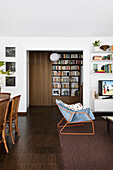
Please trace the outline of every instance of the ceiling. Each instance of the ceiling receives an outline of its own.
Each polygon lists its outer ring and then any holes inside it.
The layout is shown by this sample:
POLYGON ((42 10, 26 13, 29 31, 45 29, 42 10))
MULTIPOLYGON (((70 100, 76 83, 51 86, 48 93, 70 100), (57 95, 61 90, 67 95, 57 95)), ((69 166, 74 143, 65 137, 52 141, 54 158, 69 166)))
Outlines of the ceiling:
POLYGON ((0 37, 113 37, 113 0, 9 0, 11 1, 6 0, 2 0, 0 3, 0 37))

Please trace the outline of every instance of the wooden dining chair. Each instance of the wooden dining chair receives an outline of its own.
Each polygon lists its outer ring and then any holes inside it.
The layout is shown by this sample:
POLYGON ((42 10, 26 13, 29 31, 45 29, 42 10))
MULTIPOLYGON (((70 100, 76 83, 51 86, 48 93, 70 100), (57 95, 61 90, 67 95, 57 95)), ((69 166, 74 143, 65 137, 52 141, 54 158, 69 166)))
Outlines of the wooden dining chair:
POLYGON ((0 93, 0 99, 5 99, 10 98, 11 94, 12 93, 0 93))
POLYGON ((20 133, 18 129, 18 109, 21 95, 20 95, 13 97, 11 103, 11 108, 9 116, 7 117, 7 121, 6 122, 8 125, 9 126, 5 128, 10 130, 9 131, 10 133, 6 135, 10 135, 12 140, 12 143, 15 144, 13 136, 13 132, 14 128, 16 133, 17 132, 20 137, 20 133), (13 125, 14 122, 14 127, 13 125))
POLYGON ((8 149, 6 142, 5 135, 5 128, 7 113, 8 113, 9 99, 3 99, 5 100, 0 100, 0 135, 2 136, 2 140, 0 142, 1 144, 3 141, 7 154, 9 152, 8 149))

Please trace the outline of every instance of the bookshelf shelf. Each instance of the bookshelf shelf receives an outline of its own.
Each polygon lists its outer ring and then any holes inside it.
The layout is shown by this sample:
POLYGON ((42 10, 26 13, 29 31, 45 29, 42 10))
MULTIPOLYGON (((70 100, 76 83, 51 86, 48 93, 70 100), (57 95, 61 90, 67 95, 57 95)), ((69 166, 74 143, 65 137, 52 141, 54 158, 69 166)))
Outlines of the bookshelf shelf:
POLYGON ((105 63, 103 62, 109 63, 113 63, 113 60, 91 60, 91 62, 98 63, 103 63, 101 62, 105 63))
MULTIPOLYGON (((60 61, 54 62, 52 64, 52 95, 54 96, 73 97, 73 96, 78 97, 80 96, 80 89, 81 71, 81 67, 83 64, 83 52, 74 53, 70 53, 66 52, 68 53, 61 53, 60 56, 61 56, 59 60, 60 61), (56 86, 58 86, 61 88, 56 88, 56 86)), ((73 99, 72 102, 74 101, 73 99)), ((70 99, 71 101, 71 98, 70 99)))
POLYGON ((107 53, 113 53, 113 51, 91 51, 92 55, 94 53, 102 53, 100 54, 104 53, 102 54, 107 53))

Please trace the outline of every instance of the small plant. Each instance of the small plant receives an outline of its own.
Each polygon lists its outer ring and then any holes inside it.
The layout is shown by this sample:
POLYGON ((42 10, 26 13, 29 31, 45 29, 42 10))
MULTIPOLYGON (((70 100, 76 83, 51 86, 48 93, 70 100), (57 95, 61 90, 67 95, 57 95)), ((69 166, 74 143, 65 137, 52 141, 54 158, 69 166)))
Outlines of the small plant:
POLYGON ((0 61, 0 87, 5 80, 4 77, 4 75, 7 75, 8 77, 6 78, 10 77, 8 76, 14 73, 10 73, 11 71, 12 70, 4 71, 5 70, 1 68, 5 65, 5 62, 4 61, 0 61))
POLYGON ((92 43, 94 47, 99 47, 101 42, 100 41, 99 39, 98 41, 96 41, 93 43, 92 43))

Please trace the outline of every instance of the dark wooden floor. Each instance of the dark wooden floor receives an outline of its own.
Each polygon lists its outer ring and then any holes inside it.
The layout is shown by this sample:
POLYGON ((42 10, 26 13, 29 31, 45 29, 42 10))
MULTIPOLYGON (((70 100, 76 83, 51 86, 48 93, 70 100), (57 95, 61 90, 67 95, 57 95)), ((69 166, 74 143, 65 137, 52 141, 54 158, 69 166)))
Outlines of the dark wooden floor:
POLYGON ((61 117, 60 113, 56 107, 31 107, 28 112, 27 116, 20 116, 19 119, 19 128, 21 135, 20 137, 14 135, 15 137, 15 146, 14 144, 13 146, 9 135, 6 138, 7 142, 10 153, 6 154, 3 144, 0 144, 0 170, 5 170, 3 169, 10 170, 14 170, 12 169, 19 170, 17 169, 26 170, 32 169, 34 170, 38 169, 39 170, 60 170, 64 169, 63 166, 64 168, 62 161, 62 156, 59 139, 58 130, 57 126, 56 125, 58 121, 61 117))

